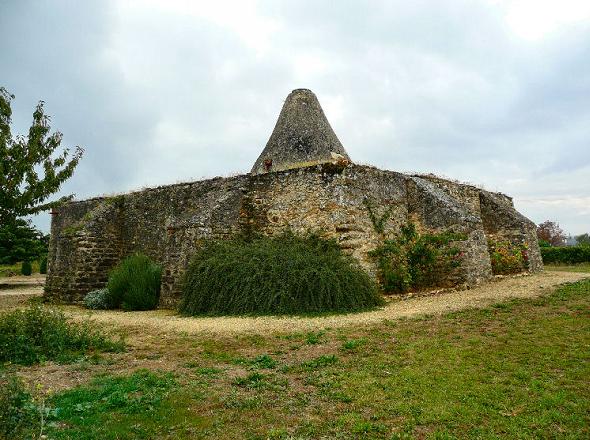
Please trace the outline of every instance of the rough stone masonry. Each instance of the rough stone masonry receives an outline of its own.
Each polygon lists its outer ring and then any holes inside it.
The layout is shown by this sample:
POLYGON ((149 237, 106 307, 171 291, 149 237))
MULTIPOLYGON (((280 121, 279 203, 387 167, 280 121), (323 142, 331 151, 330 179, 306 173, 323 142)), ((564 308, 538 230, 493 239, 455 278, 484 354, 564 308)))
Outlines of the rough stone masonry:
POLYGON ((333 238, 372 275, 377 275, 374 263, 367 253, 379 245, 379 238, 367 211, 368 202, 378 214, 390 211, 385 228, 387 236, 397 235, 402 225, 413 220, 424 233, 450 231, 464 234, 468 239, 456 243, 462 250, 461 263, 454 283, 473 285, 492 277, 488 240, 504 240, 528 246, 529 272, 542 269, 535 224, 517 212, 508 196, 429 175, 410 175, 354 164, 330 126, 315 95, 308 89, 296 89, 287 97, 274 130, 265 148, 255 163, 250 174, 157 187, 114 197, 100 197, 68 203, 53 211, 45 296, 50 299, 70 303, 79 302, 91 290, 104 287, 110 270, 123 258, 137 252, 146 254, 164 267, 160 307, 172 307, 178 302, 183 273, 193 253, 204 240, 225 238, 238 233, 251 232, 272 235, 289 229, 296 233, 318 232, 328 238, 333 238))

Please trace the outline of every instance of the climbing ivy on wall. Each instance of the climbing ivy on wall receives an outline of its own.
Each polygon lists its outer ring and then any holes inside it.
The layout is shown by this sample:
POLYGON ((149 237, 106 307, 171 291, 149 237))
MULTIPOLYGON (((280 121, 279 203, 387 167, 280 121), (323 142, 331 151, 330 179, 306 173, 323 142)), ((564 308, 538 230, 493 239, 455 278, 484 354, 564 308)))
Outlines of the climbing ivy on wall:
POLYGON ((413 289, 418 289, 440 285, 454 269, 460 266, 462 253, 457 246, 453 246, 453 242, 467 239, 466 235, 449 232, 434 234, 420 234, 417 230, 415 224, 410 222, 403 226, 398 234, 392 238, 385 238, 385 226, 392 213, 392 207, 388 208, 382 215, 377 215, 374 207, 366 200, 365 205, 375 231, 381 237, 381 243, 373 250, 369 254, 377 263, 379 281, 383 291, 387 293, 403 293, 413 289))
POLYGON ((387 222, 391 216, 393 212, 393 206, 391 206, 385 210, 385 212, 380 215, 378 215, 375 208, 369 200, 365 199, 363 202, 364 204, 374 229, 378 234, 383 235, 385 230, 385 226, 387 222))

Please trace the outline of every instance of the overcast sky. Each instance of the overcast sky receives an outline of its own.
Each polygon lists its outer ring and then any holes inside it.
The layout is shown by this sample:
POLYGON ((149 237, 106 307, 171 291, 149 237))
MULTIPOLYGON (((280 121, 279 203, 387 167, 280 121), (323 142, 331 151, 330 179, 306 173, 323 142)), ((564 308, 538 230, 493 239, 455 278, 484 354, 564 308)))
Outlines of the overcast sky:
MULTIPOLYGON (((0 84, 17 96, 13 104, 14 133, 26 133, 36 101, 43 99, 53 127, 64 133, 64 146, 82 145, 86 152, 73 178, 63 185, 62 194, 74 193, 80 198, 214 176, 248 172, 270 136, 285 97, 294 88, 310 88, 316 93, 334 129, 353 161, 402 172, 434 173, 510 194, 519 210, 537 223, 551 219, 572 235, 590 231, 590 1, 429 0, 425 1, 203 1, 42 1, 0 0, 0 84)), ((39 228, 48 230, 49 214, 34 219, 39 228)))

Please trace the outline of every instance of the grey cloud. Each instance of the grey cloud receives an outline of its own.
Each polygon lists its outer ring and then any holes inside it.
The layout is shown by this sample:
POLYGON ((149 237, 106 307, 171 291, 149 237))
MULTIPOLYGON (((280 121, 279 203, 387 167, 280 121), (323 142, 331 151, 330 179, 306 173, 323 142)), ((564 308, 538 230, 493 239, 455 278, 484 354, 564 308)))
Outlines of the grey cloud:
MULTIPOLYGON (((564 28, 561 33, 534 44, 514 37, 503 20, 501 11, 489 2, 458 1, 378 2, 342 1, 334 2, 300 1, 259 3, 258 15, 279 24, 262 51, 258 51, 222 24, 193 15, 136 8, 126 15, 120 2, 2 2, 0 34, 7 47, 0 54, 3 84, 17 96, 14 107, 15 125, 25 131, 36 99, 45 99, 55 127, 65 132, 64 144, 86 146, 86 155, 74 177, 64 185, 63 193, 75 192, 82 197, 202 177, 248 171, 269 137, 284 98, 293 88, 308 87, 316 91, 330 121, 353 160, 402 171, 434 172, 510 193, 524 212, 538 223, 550 217, 575 234, 590 230, 590 221, 579 206, 590 192, 588 181, 590 122, 590 22, 564 28), (316 72, 306 71, 315 60, 320 64, 316 72), (561 202, 546 203, 547 197, 562 198, 561 202)), ((46 227, 47 217, 35 221, 46 227)))

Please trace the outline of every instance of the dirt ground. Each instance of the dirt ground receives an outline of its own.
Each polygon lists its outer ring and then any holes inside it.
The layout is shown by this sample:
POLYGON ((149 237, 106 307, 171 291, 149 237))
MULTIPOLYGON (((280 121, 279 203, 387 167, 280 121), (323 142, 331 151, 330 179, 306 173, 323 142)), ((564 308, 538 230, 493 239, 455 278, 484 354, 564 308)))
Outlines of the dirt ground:
MULTIPOLYGON (((337 328, 352 325, 378 323, 384 320, 392 320, 423 315, 437 315, 468 308, 480 308, 512 298, 529 298, 539 296, 560 284, 571 282, 590 277, 589 273, 578 273, 554 271, 547 271, 532 275, 498 278, 470 290, 447 291, 436 294, 389 301, 386 306, 374 311, 344 315, 313 317, 215 317, 190 318, 177 316, 173 310, 161 310, 142 312, 104 311, 89 311, 79 306, 62 306, 63 311, 74 318, 89 318, 101 324, 137 330, 180 333, 190 335, 199 334, 228 335, 244 333, 265 334, 276 332, 287 332, 310 331, 326 328, 337 328)), ((23 287, 0 290, 0 309, 15 307, 30 297, 42 295, 42 286, 23 287)))

